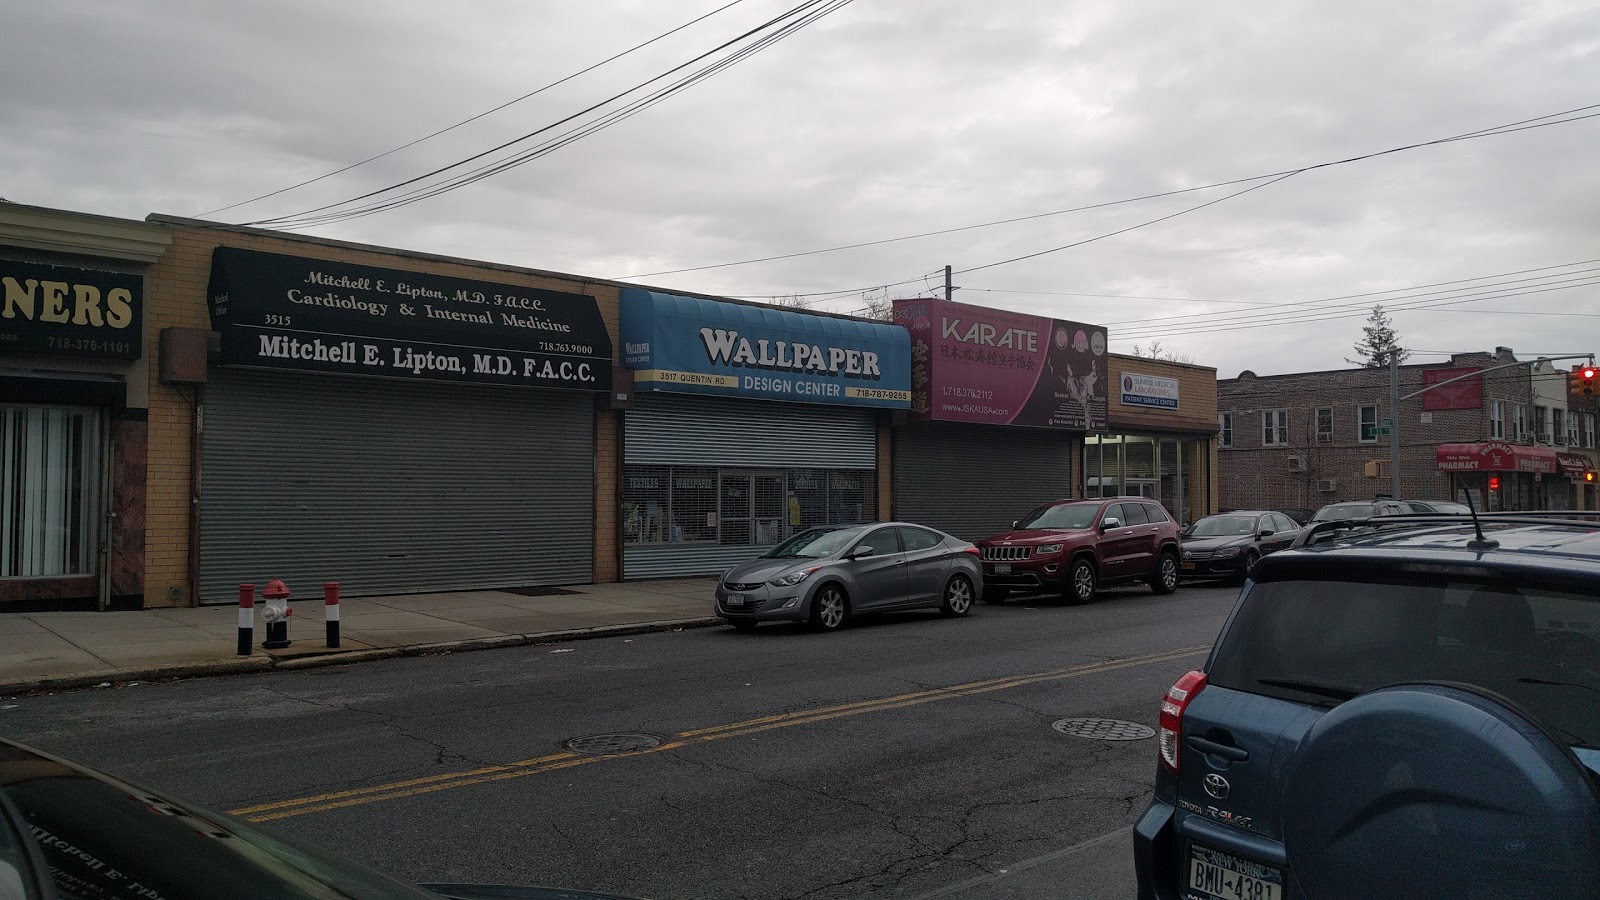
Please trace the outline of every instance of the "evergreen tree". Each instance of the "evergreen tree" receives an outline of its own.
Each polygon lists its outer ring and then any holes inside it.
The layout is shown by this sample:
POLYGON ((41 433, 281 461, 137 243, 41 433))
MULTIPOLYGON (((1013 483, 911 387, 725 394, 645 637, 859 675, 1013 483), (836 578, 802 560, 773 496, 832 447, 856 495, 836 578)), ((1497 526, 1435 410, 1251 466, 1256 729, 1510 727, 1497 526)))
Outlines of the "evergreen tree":
POLYGON ((1389 365, 1389 351, 1398 351, 1399 362, 1404 363, 1411 353, 1401 347, 1398 333, 1379 303, 1374 307, 1363 329, 1363 338, 1352 347, 1358 355, 1357 359, 1346 358, 1346 362, 1371 368, 1383 367, 1389 365))

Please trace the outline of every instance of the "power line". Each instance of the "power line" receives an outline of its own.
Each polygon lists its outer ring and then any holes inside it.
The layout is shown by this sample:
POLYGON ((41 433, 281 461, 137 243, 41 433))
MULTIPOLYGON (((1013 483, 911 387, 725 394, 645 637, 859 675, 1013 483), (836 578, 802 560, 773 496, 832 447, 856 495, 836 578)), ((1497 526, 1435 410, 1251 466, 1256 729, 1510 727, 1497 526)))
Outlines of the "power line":
MULTIPOLYGON (((1340 313, 1312 312, 1301 316, 1282 318, 1275 321, 1238 324, 1218 324, 1184 329, 1179 326, 1159 326, 1149 330, 1135 330, 1133 334, 1115 334, 1113 340, 1132 340, 1212 333, 1279 326, 1357 317, 1367 314, 1364 308, 1351 312, 1340 313)), ((1414 305, 1393 307, 1393 311, 1400 312, 1429 309, 1431 305, 1441 305, 1481 302, 1485 300, 1498 299, 1566 290, 1600 284, 1600 278, 1581 283, 1541 289, 1492 294, 1488 296, 1469 299, 1436 298, 1428 301, 1421 301, 1414 305)))
MULTIPOLYGON (((1128 330, 1136 334, 1188 333, 1203 332, 1217 326, 1271 319, 1279 322, 1312 321, 1331 310, 1355 310, 1355 314, 1367 314, 1367 303, 1333 304, 1312 310, 1303 310, 1287 315, 1274 313, 1244 315, 1218 314, 1221 318, 1193 323, 1145 326, 1128 330)), ((1467 302, 1476 302, 1501 296, 1520 296, 1521 294, 1497 294, 1493 292, 1516 285, 1516 280, 1501 283, 1454 289, 1450 292, 1428 292, 1421 294, 1386 298, 1385 310, 1399 312, 1467 302), (1437 293, 1451 293, 1450 296, 1436 297, 1428 296, 1437 293)), ((1557 285, 1581 287, 1593 284, 1594 274, 1563 281, 1547 281, 1518 288, 1553 288, 1557 285)), ((1600 269, 1590 269, 1571 274, 1600 271, 1600 269)))
MULTIPOLYGON (((1574 109, 1456 135, 1312 165, 1284 172, 1231 182, 1272 179, 1266 182, 1178 212, 1073 243, 992 263, 956 270, 952 274, 963 274, 1021 261, 1080 246, 1160 222, 1234 198, 1304 172, 1347 164, 1414 149, 1459 141, 1496 136, 1600 117, 1600 112, 1560 119, 1574 112, 1600 108, 1600 103, 1574 109), (1540 121, 1545 119, 1559 119, 1555 121, 1540 121), (1541 123, 1529 125, 1528 121, 1541 123)), ((833 291, 778 295, 735 295, 750 299, 768 299, 781 296, 815 297, 861 293, 915 283, 918 278, 884 284, 833 291)))
POLYGON ((386 151, 290 186, 199 214, 198 219, 286 193, 335 176, 409 148, 486 117, 581 76, 658 42, 744 1, 733 0, 725 4, 672 29, 527 93, 480 113, 386 151))
MULTIPOLYGON (((1270 302, 1264 305, 1275 308, 1316 305, 1331 301, 1385 296, 1426 288, 1461 284, 1535 272, 1566 268, 1600 262, 1600 258, 1586 260, 1461 279, 1409 286, 1400 288, 1343 295, 1304 301, 1270 302)), ((1234 314, 1230 312, 1213 312, 1110 322, 1104 324, 1111 325, 1129 324, 1234 314)), ((1518 280, 1529 281, 1558 276, 1552 275, 1518 280)), ((1599 268, 1579 271, 1600 271, 1599 268)), ((1571 271, 1561 275, 1577 274, 1571 271)), ((1458 288, 1457 290, 1467 290, 1470 288, 1458 288)))
POLYGON ((1291 175, 1315 169, 1336 166, 1434 145, 1526 130, 1517 126, 1544 127, 1600 116, 1600 113, 1554 122, 1542 121, 1600 108, 1600 104, 1593 104, 1439 139, 1411 144, 1367 154, 1259 175, 1216 182, 1189 188, 1151 193, 1134 197, 944 229, 804 251, 794 252, 732 262, 629 275, 616 276, 616 280, 623 280, 726 268, 843 251, 944 235, 1166 197, 1291 175))
POLYGON ((510 169, 553 151, 628 117, 714 74, 848 4, 854 0, 806 0, 777 16, 711 49, 648 80, 579 111, 512 140, 418 176, 335 203, 317 207, 300 213, 249 223, 256 225, 304 227, 374 214, 444 193, 510 169), (552 130, 589 114, 780 24, 790 19, 795 19, 750 45, 640 100, 633 101, 631 111, 606 114, 615 118, 581 128, 546 143, 550 146, 536 147, 478 169, 417 190, 417 195, 404 200, 384 201, 321 216, 315 214, 348 206, 406 187, 463 166, 552 130))
POLYGON ((277 227, 289 229, 303 228, 362 217, 405 206, 469 185, 541 157, 626 119, 709 77, 743 60, 811 23, 841 8, 853 0, 828 0, 832 4, 819 11, 814 11, 724 58, 649 95, 533 147, 461 174, 410 191, 395 198, 352 209, 277 223, 277 227))

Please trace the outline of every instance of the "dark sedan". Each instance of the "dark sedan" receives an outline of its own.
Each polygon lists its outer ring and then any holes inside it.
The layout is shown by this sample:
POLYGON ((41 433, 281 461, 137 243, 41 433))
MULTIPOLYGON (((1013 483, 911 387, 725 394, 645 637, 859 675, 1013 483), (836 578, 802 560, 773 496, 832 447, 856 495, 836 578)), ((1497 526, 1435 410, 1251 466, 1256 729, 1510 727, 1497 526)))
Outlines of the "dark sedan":
POLYGON ((1202 518, 1183 532, 1180 576, 1187 578, 1233 578, 1243 581, 1260 556, 1291 546, 1303 529, 1283 513, 1270 510, 1237 510, 1232 512, 1202 518))

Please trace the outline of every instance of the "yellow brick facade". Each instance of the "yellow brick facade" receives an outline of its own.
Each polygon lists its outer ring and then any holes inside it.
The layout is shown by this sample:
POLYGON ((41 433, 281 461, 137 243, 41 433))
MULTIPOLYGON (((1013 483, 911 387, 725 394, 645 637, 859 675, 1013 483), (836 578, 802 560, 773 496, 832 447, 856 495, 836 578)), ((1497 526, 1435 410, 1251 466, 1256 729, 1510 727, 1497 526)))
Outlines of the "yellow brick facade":
MULTIPOLYGON (((178 224, 170 248, 151 269, 146 283, 149 294, 145 328, 148 347, 158 347, 161 330, 176 327, 210 329, 206 291, 210 276, 212 251, 222 246, 341 262, 595 296, 613 345, 618 346, 619 291, 615 285, 519 268, 249 230, 178 224)), ((197 500, 191 486, 191 440, 195 427, 195 387, 160 384, 158 353, 149 354, 149 460, 147 492, 145 605, 193 605, 197 574, 193 565, 191 523, 197 500)), ((597 411, 594 420, 595 460, 594 581, 612 581, 618 578, 616 533, 617 417, 609 411, 597 411)))
POLYGON ((1204 463, 1205 478, 1198 483, 1191 478, 1187 482, 1188 508, 1197 516, 1214 512, 1218 509, 1217 444, 1218 387, 1215 368, 1148 358, 1108 354, 1107 411, 1107 432, 1114 434, 1139 434, 1177 437, 1185 441, 1183 464, 1185 473, 1193 473, 1204 463), (1129 373, 1174 379, 1178 384, 1178 407, 1175 411, 1121 403, 1121 380, 1129 373))

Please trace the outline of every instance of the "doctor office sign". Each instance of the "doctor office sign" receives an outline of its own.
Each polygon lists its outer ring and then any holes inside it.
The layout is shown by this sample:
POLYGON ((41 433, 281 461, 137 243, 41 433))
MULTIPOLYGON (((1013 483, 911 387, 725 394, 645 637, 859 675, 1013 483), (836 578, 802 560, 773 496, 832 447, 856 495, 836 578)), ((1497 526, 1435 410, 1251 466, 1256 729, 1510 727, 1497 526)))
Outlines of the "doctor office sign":
POLYGON ((599 392, 610 390, 612 344, 593 296, 229 248, 214 250, 209 295, 213 325, 222 335, 221 364, 400 378, 534 386, 599 392))

